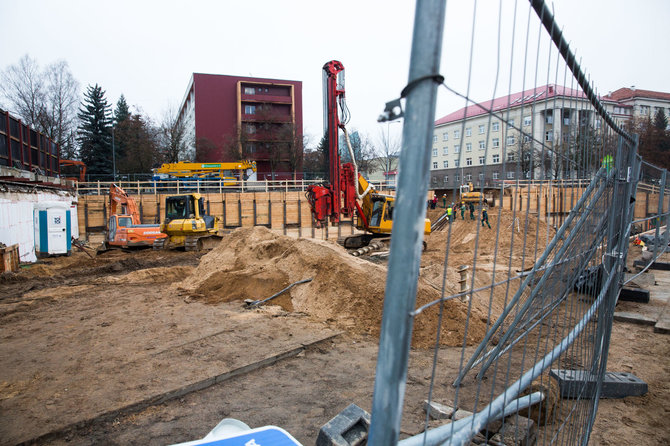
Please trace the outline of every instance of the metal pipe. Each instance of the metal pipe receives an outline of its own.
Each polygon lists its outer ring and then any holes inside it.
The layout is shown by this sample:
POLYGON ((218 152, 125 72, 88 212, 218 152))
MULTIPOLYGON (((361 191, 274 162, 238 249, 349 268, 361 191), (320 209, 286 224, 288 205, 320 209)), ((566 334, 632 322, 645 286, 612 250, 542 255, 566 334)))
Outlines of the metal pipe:
POLYGON ((581 319, 563 340, 529 370, 518 380, 512 384, 500 395, 481 411, 471 417, 456 422, 453 427, 448 425, 437 428, 402 441, 398 444, 404 446, 425 445, 429 446, 441 444, 453 446, 458 446, 466 444, 491 421, 500 417, 500 413, 506 411, 516 401, 507 402, 513 400, 536 379, 575 341, 602 303, 612 282, 613 271, 609 271, 607 279, 597 298, 581 319))
POLYGON ((403 128, 403 147, 400 153, 398 187, 391 244, 373 398, 371 423, 368 444, 385 446, 397 443, 399 437, 413 321, 409 314, 415 305, 426 210, 425 202, 429 181, 430 156, 438 86, 434 79, 438 75, 439 70, 446 4, 441 0, 419 0, 416 7, 408 85, 406 97, 406 110, 403 128))
MULTIPOLYGON (((398 446, 417 446, 437 444, 449 438, 452 431, 457 432, 473 422, 473 418, 478 415, 486 413, 486 408, 478 413, 454 422, 430 430, 425 433, 419 434, 403 440, 398 443, 398 446)), ((524 409, 543 401, 546 398, 542 392, 534 392, 534 393, 515 399, 505 406, 502 412, 493 418, 490 418, 489 422, 499 418, 504 418, 524 409)))

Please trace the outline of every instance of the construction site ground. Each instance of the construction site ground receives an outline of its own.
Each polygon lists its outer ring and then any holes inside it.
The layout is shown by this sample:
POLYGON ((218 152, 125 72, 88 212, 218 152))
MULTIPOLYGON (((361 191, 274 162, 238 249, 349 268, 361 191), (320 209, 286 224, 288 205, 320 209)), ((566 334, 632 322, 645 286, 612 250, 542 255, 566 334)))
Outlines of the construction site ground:
MULTIPOLYGON (((314 444, 319 428, 352 402, 370 412, 386 271, 385 259, 354 258, 331 240, 296 239, 259 227, 240 229, 225 237, 221 245, 207 254, 178 251, 112 250, 91 258, 78 250, 69 257, 51 257, 0 279, 0 446, 29 442, 54 445, 134 444, 163 445, 202 438, 223 418, 236 418, 254 427, 277 424, 305 445, 314 444), (244 299, 261 300, 303 279, 313 279, 255 309, 245 308, 244 299)), ((670 345, 668 335, 654 332, 653 326, 614 322, 608 370, 633 373, 649 385, 646 396, 601 401, 590 444, 668 444, 670 435, 666 420, 670 412, 670 345)), ((522 246, 499 241, 495 257, 496 236, 513 232, 534 234, 526 253, 531 259, 536 240, 541 247, 553 231, 545 225, 533 226, 514 220, 511 215, 490 210, 491 229, 481 227, 477 222, 457 220, 450 231, 431 234, 423 256, 417 306, 439 297, 443 277, 446 240, 450 237, 451 253, 446 281, 449 293, 457 287, 456 265, 470 260, 479 229, 478 266, 483 273, 512 255, 516 268, 525 268, 522 246)), ((425 419, 423 400, 428 396, 437 316, 429 311, 415 322, 401 436, 420 433, 425 419)), ((450 301, 443 324, 435 400, 446 403, 460 359, 466 305, 457 300, 450 301)), ((485 330, 487 301, 474 299, 468 334, 468 355, 485 330)), ((651 293, 667 293, 667 286, 651 285, 651 293)), ((474 391, 474 385, 464 384, 463 396, 474 391)), ((502 306, 494 303, 494 316, 502 306)))

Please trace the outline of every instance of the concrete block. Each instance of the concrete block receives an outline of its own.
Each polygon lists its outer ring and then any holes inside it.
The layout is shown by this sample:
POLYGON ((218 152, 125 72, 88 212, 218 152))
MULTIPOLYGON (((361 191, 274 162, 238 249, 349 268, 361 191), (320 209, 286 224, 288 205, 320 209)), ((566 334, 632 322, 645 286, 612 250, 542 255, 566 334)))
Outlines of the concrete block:
MULTIPOLYGON (((559 389, 561 398, 594 398, 598 385, 595 375, 583 370, 551 369, 550 375, 558 380, 559 389)), ((623 398, 629 396, 639 396, 648 393, 648 387, 646 383, 634 375, 624 372, 606 372, 602 384, 600 398, 623 398)))
POLYGON ((518 415, 514 415, 505 419, 500 431, 491 438, 492 442, 502 443, 507 446, 530 446, 535 444, 537 439, 537 427, 533 420, 518 415))
POLYGON ((369 413, 354 404, 350 405, 324 425, 319 432, 316 443, 317 446, 356 446, 366 444, 369 430, 371 417, 369 413))
POLYGON ((655 325, 657 322, 657 318, 652 317, 643 315, 638 313, 630 312, 616 312, 615 310, 613 317, 614 321, 632 323, 642 325, 655 325))
POLYGON ((450 419, 454 413, 454 408, 450 406, 441 404, 433 401, 430 402, 426 400, 424 402, 424 409, 428 414, 430 418, 435 420, 450 419))
POLYGON ((650 298, 650 294, 649 290, 639 288, 635 288, 623 287, 620 292, 619 296, 619 300, 624 301, 636 302, 641 303, 649 303, 650 298))

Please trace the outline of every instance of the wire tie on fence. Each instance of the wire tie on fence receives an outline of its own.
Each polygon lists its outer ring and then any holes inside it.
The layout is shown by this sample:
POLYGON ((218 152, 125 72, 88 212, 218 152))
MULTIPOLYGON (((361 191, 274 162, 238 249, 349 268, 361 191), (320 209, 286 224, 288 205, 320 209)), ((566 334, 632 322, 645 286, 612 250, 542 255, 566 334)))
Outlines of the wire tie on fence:
POLYGON ((404 117, 404 112, 402 106, 401 99, 405 98, 411 90, 417 86, 422 81, 430 79, 435 81, 439 85, 443 84, 444 80, 444 76, 437 74, 430 74, 432 75, 421 76, 409 82, 403 89, 400 97, 386 103, 384 111, 377 119, 378 122, 384 122, 391 121, 404 117))

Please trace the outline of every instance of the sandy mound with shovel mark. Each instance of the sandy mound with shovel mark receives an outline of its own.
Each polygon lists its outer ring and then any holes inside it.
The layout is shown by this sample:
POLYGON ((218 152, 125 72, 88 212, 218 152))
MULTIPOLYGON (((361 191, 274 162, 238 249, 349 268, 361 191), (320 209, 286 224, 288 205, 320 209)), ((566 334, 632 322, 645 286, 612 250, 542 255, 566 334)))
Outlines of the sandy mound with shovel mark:
MULTIPOLYGON (((289 311, 305 313, 317 320, 334 323, 338 327, 357 333, 379 334, 386 276, 386 267, 351 256, 341 247, 332 243, 309 239, 296 239, 276 234, 264 227, 240 228, 224 237, 220 245, 203 257, 191 276, 179 283, 177 287, 210 304, 246 299, 263 300, 295 282, 312 277, 311 282, 295 286, 290 291, 271 301, 289 311)), ((462 345, 468 304, 455 300, 445 303, 440 342, 446 345, 462 345)), ((426 347, 434 344, 437 330, 439 305, 435 305, 418 316, 414 324, 413 346, 426 347)), ((474 304, 468 330, 468 344, 476 343, 484 335, 486 311, 474 304)), ((420 280, 418 286, 417 307, 439 298, 440 294, 433 286, 420 280)))

